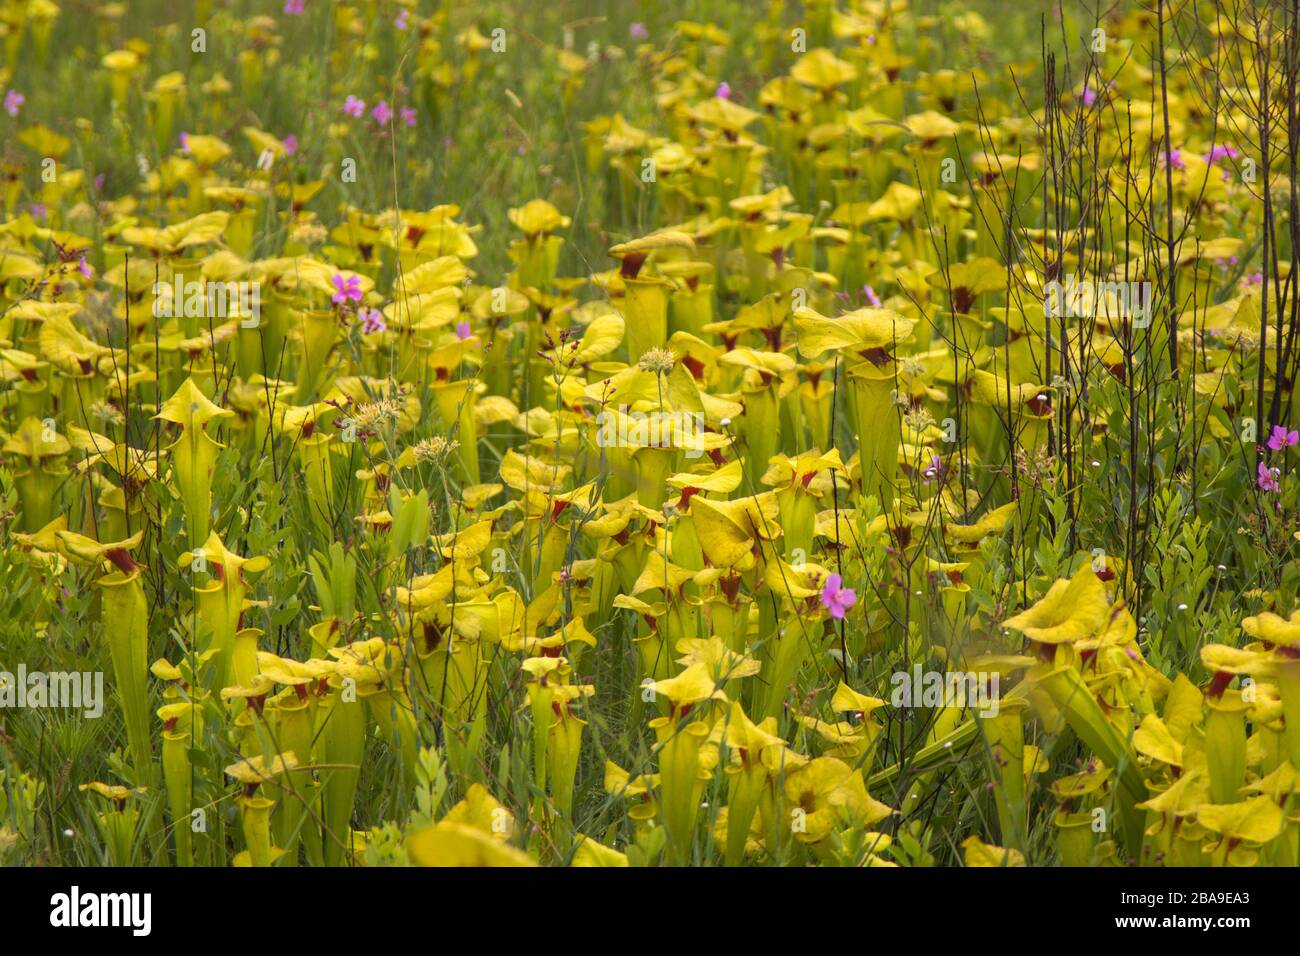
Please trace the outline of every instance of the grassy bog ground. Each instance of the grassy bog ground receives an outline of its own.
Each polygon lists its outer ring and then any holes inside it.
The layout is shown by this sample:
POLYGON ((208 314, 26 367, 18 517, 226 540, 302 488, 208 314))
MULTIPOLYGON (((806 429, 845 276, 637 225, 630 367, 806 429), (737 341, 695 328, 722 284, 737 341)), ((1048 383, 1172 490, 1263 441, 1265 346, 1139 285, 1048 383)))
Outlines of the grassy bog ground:
POLYGON ((1300 413, 1296 406, 1300 15, 1293 4, 1216 0, 1086 5, 881 1, 436 4, 412 0, 93 4, 13 0, 0 8, 0 201, 0 862, 23 866, 1293 866, 1300 862, 1300 612, 1296 612, 1300 413))

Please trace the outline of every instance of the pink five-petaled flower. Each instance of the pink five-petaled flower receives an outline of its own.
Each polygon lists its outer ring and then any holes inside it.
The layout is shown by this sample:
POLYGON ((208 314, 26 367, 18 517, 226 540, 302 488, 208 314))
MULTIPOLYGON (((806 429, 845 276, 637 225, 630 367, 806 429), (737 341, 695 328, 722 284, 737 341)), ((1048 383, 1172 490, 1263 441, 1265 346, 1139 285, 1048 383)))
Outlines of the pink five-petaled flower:
POLYGON ((468 320, 461 320, 455 324, 455 331, 458 339, 463 340, 470 338, 472 333, 471 327, 468 320))
POLYGON ((15 90, 10 89, 6 94, 3 102, 4 108, 11 117, 16 117, 21 107, 25 101, 25 96, 15 90))
POLYGON ((648 32, 644 24, 640 22, 633 22, 629 28, 630 38, 639 40, 648 38, 648 32))
POLYGON ((362 323, 362 332, 367 335, 385 331, 387 327, 381 312, 377 309, 371 308, 362 308, 359 313, 362 323))
POLYGON ((1176 149, 1171 149, 1166 155, 1166 161, 1171 168, 1180 170, 1186 168, 1181 156, 1181 151, 1176 149))
POLYGON ((1267 443, 1268 447, 1276 452, 1288 447, 1293 446, 1300 442, 1300 431, 1292 430, 1288 431, 1285 426, 1275 425, 1267 443))
POLYGON ((360 301, 363 296, 360 286, 360 280, 358 276, 350 276, 346 277, 340 273, 336 273, 331 278, 331 282, 337 290, 331 297, 331 302, 336 305, 343 305, 350 301, 360 301))
POLYGON ((378 125, 383 126, 387 126, 393 114, 391 109, 386 101, 382 100, 372 109, 371 114, 378 125))
POLYGON ((93 269, 88 263, 83 253, 79 258, 78 269, 81 274, 88 280, 93 279, 93 269))
POLYGON ((179 134, 178 141, 182 152, 187 155, 190 153, 189 138, 188 132, 183 131, 179 134))
POLYGON ((729 100, 731 96, 731 89, 729 85, 725 80, 716 87, 715 96, 720 99, 729 100))
POLYGON ((290 15, 297 15, 304 13, 305 4, 305 0, 286 0, 283 7, 283 13, 290 15))
POLYGON ((400 31, 404 31, 408 28, 409 22, 409 10, 403 9, 398 12, 393 22, 396 29, 400 31))
POLYGON ((1280 473, 1279 469, 1273 468, 1269 468, 1262 460, 1257 467, 1257 484, 1260 489, 1264 491, 1276 491, 1279 487, 1277 479, 1280 473))
POLYGON ((295 135, 289 134, 282 141, 286 155, 291 156, 295 154, 299 146, 299 141, 295 135))
POLYGON ((846 611, 856 603, 856 590, 842 587, 842 579, 839 574, 830 573, 824 584, 821 595, 821 604, 830 611, 832 617, 836 619, 843 619, 846 611))
POLYGON ((867 284, 863 288, 864 297, 871 306, 878 308, 882 306, 882 302, 871 285, 867 284))
POLYGON ((1213 164, 1220 158, 1234 159, 1238 158, 1240 154, 1238 150, 1230 145, 1225 144, 1215 146, 1203 157, 1208 164, 1213 164))
POLYGON ((417 120, 417 110, 413 107, 402 107, 399 112, 401 118, 404 124, 409 127, 415 127, 417 120))
POLYGON ((365 102, 354 95, 348 95, 342 108, 345 113, 355 118, 360 118, 363 114, 365 110, 365 102))
POLYGON ((1090 86, 1085 85, 1081 95, 1082 104, 1086 107, 1091 107, 1097 98, 1096 92, 1092 90, 1090 86))

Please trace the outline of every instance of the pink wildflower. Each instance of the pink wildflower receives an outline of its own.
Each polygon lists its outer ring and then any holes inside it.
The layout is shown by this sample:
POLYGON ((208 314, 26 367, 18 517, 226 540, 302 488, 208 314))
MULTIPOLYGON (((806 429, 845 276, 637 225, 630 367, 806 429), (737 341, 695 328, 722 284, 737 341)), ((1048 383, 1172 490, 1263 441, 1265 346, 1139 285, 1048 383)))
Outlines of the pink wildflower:
POLYGON ((354 275, 346 277, 340 273, 336 273, 331 278, 331 282, 337 290, 331 297, 331 303, 341 306, 350 301, 360 302, 363 297, 359 277, 354 275))
POLYGON ((1275 468, 1269 468, 1262 460, 1257 467, 1257 485, 1263 491, 1277 491, 1279 487, 1277 479, 1280 474, 1279 470, 1275 468))
POLYGON ((1293 430, 1289 431, 1283 425, 1275 425, 1267 444, 1270 449, 1278 451, 1297 444, 1300 440, 1300 431, 1293 430))
POLYGON ((821 604, 830 612, 832 617, 836 619, 843 619, 846 611, 856 603, 856 591, 852 589, 842 587, 842 577, 838 574, 833 573, 828 575, 823 587, 821 595, 821 604))

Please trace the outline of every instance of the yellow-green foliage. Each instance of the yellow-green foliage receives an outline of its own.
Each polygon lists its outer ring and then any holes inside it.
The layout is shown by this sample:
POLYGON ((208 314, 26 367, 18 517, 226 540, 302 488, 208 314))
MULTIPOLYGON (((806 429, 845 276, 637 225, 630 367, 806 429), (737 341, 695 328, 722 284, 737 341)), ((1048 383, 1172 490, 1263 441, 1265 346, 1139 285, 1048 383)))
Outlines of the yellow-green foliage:
POLYGON ((690 4, 717 15, 686 21, 673 3, 622 4, 609 16, 563 23, 549 4, 199 3, 198 32, 169 12, 45 1, 5 3, 3 220, 0 224, 0 681, 0 861, 205 865, 1296 865, 1300 844, 1300 616, 1296 595, 1296 300, 1284 76, 1297 24, 1216 19, 1212 3, 1117 4, 1097 23, 1070 13, 1040 48, 1037 16, 974 0, 915 9, 904 0, 690 4), (102 718, 14 683, 24 673, 104 675, 102 718))

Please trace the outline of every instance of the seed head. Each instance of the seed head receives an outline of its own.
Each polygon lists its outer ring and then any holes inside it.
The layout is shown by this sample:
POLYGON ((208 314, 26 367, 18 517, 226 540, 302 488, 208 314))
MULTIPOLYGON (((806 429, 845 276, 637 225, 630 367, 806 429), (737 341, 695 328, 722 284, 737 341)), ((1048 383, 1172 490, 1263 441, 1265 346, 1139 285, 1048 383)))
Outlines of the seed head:
POLYGON ((676 358, 670 350, 655 348, 647 351, 639 358, 638 367, 643 371, 652 372, 658 375, 666 375, 671 372, 675 365, 676 358))

